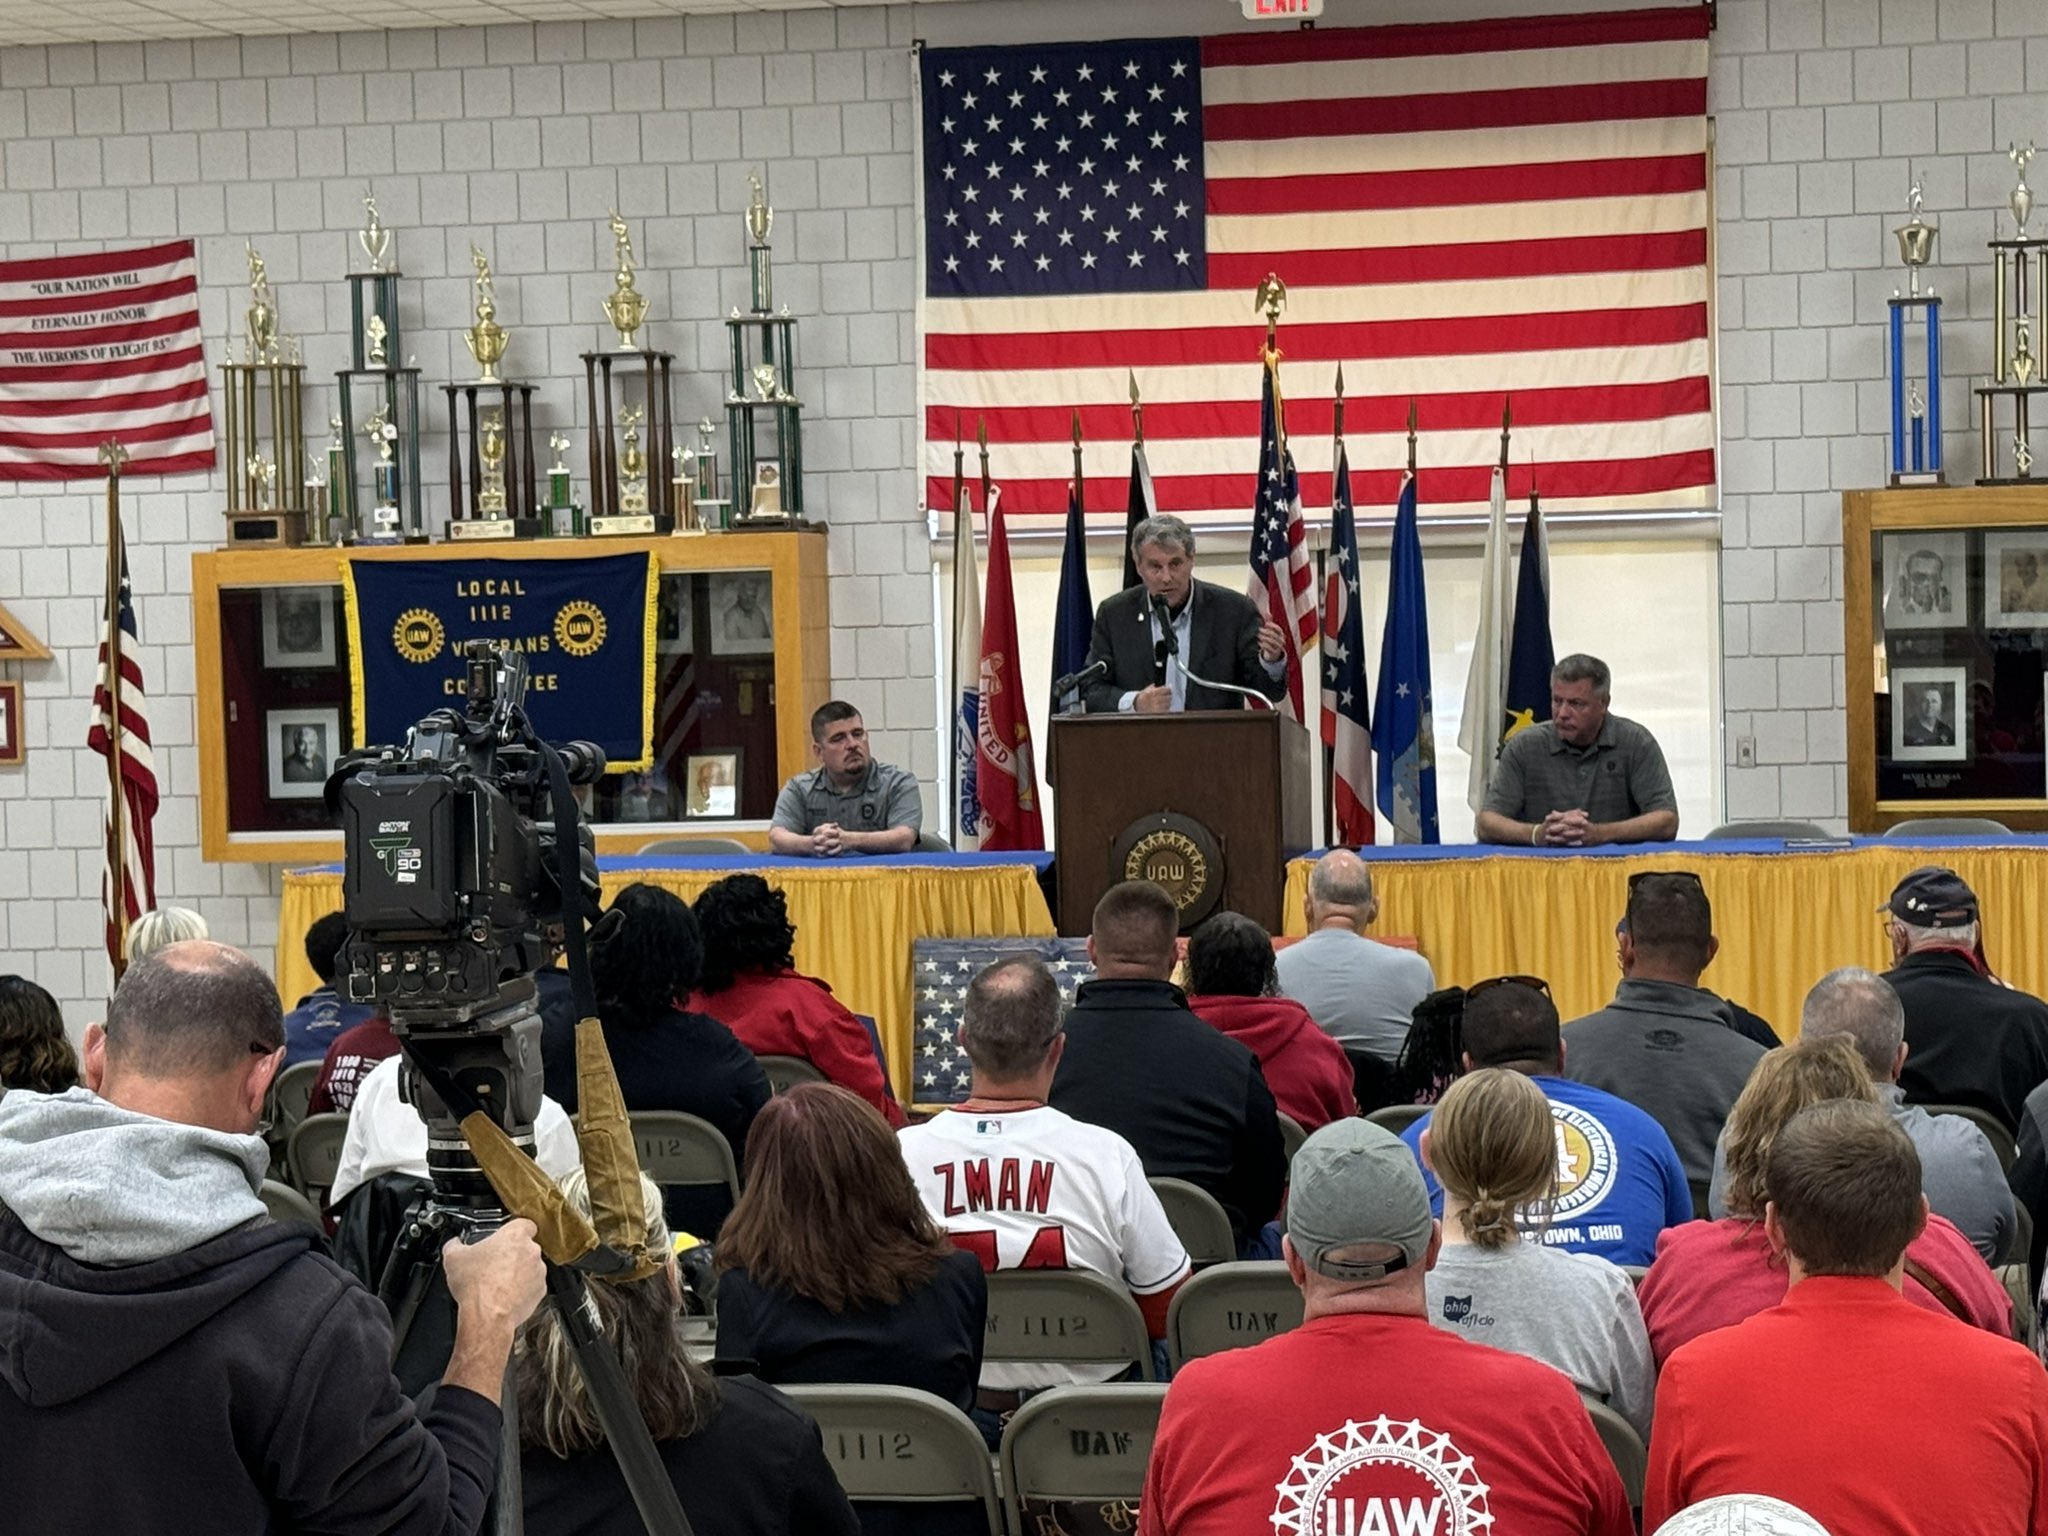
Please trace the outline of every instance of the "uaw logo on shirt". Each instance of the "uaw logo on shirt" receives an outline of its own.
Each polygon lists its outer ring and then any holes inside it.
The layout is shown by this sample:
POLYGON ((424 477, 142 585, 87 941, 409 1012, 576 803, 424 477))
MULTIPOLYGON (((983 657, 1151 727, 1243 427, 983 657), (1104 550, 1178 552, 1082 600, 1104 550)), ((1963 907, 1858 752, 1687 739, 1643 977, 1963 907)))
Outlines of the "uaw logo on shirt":
POLYGON ((1315 1443, 1294 1458, 1288 1476, 1276 1487, 1277 1501, 1270 1522, 1273 1532, 1302 1536, 1475 1536, 1492 1528, 1487 1485, 1479 1478, 1474 1462, 1445 1435, 1413 1420, 1398 1421, 1382 1416, 1366 1423, 1347 1421, 1340 1429, 1317 1436, 1315 1443))
POLYGON ((1553 1220, 1564 1221, 1597 1207, 1613 1188, 1619 1161, 1611 1135, 1600 1121, 1581 1108, 1551 1101, 1557 1152, 1557 1192, 1552 1211, 1553 1220))

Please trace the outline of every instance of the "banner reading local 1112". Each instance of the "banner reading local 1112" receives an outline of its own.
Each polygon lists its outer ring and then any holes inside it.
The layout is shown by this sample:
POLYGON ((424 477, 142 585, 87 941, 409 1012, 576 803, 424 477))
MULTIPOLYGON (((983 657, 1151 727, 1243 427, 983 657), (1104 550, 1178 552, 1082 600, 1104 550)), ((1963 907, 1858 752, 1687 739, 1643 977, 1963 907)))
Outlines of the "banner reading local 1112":
POLYGON ((464 642, 480 639, 502 642, 526 655, 529 679, 525 708, 534 731, 547 741, 589 740, 604 750, 610 770, 642 770, 650 766, 658 557, 651 553, 564 559, 349 559, 342 565, 352 661, 354 745, 403 743, 407 729, 438 708, 461 708, 465 685, 464 642))

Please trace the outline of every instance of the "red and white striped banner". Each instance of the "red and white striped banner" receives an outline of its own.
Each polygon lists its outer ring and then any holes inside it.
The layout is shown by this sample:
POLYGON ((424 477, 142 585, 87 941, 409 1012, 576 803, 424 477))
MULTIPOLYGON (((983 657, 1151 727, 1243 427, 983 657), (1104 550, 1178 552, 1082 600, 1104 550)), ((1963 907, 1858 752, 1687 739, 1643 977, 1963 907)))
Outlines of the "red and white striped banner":
POLYGON ((104 479, 98 449, 111 437, 130 454, 124 472, 131 476, 212 469, 215 445, 202 346, 193 243, 179 240, 148 248, 0 263, 0 480, 104 479))
POLYGON ((1079 405, 1090 480, 1120 479, 1129 447, 1128 371, 1135 371, 1160 511, 1237 522, 1253 503, 1262 329, 1252 294, 1270 270, 1290 289, 1278 337, 1287 363, 1289 433, 1309 506, 1330 504, 1333 371, 1345 364, 1352 492, 1358 507, 1391 507, 1402 479, 1409 398, 1418 401, 1421 504, 1437 514, 1486 508, 1504 394, 1514 406, 1512 495, 1525 494, 1532 464, 1551 507, 1618 511, 1712 506, 1715 482, 1709 366, 1705 8, 1694 6, 1587 15, 1185 39, 1199 66, 1199 102, 1138 43, 927 51, 921 68, 926 178, 921 360, 927 500, 942 508, 955 423, 985 418, 1013 514, 1064 515, 1073 407, 1079 405), (1200 212, 1176 223, 1175 168, 1198 151, 1200 212), (1062 277, 1060 258, 1120 233, 1100 267, 1062 277), (1176 145, 1176 117, 1200 128, 1199 144, 1176 145), (1179 286, 1148 275, 1184 255, 1179 286), (1098 275, 1112 268, 1133 275, 1121 292, 1098 275))

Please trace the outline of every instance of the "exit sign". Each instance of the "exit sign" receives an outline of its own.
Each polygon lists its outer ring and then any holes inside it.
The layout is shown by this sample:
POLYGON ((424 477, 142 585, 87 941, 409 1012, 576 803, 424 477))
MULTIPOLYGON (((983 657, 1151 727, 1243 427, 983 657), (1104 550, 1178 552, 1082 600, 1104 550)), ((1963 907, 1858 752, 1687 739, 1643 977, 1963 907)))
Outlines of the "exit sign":
POLYGON ((1244 16, 1253 19, 1309 19, 1318 17, 1323 13, 1324 0, 1240 0, 1244 16))

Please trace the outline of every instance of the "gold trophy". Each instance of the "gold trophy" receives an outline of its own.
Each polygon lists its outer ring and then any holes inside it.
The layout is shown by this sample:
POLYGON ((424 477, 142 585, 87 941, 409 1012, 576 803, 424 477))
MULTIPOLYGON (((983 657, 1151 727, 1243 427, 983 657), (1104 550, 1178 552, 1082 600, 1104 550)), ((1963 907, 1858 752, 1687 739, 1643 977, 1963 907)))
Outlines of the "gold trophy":
POLYGON ((366 190, 362 201, 367 214, 366 228, 358 232, 357 237, 369 261, 369 273, 382 274, 388 270, 386 263, 391 250, 392 240, 391 232, 382 224, 372 188, 366 183, 366 190))
POLYGON ((369 367, 382 368, 388 366, 386 343, 388 332, 386 323, 381 315, 373 313, 366 322, 365 333, 367 347, 366 356, 369 367))
POLYGON ((471 245, 471 257, 476 273, 474 281, 476 290, 475 313, 477 322, 462 335, 480 369, 479 382, 500 383, 497 366, 506 353, 509 340, 508 334, 495 320, 494 284, 488 258, 480 248, 471 245))
POLYGON ((618 501, 619 514, 590 518, 590 532, 594 535, 652 534, 656 531, 654 514, 649 510, 648 481, 649 463, 641 442, 641 424, 645 417, 644 407, 630 404, 621 412, 619 420, 624 430, 619 462, 620 485, 618 501))
POLYGON ((483 415, 480 448, 483 478, 478 498, 478 508, 486 517, 501 518, 506 510, 506 494, 504 480, 505 443, 502 412, 492 409, 483 415))
POLYGON ((778 398, 780 393, 777 366, 772 362, 764 362, 754 366, 751 372, 752 382, 763 403, 772 402, 778 398))
POLYGON ((267 457, 260 454, 249 457, 246 465, 252 488, 252 510, 258 511, 274 507, 271 490, 277 474, 277 466, 267 457))
POLYGON ((633 337, 645 324, 648 308, 648 299, 636 289, 633 246, 625 223, 614 210, 610 215, 610 224, 614 236, 617 265, 614 291, 603 303, 609 321, 620 337, 620 351, 631 352, 639 350, 633 337))
POLYGON ((694 477, 694 453, 679 443, 672 448, 671 503, 673 514, 672 534, 698 533, 704 531, 697 526, 694 477))
POLYGON ((255 363, 273 363, 277 361, 277 311, 264 260, 249 242, 245 242, 251 297, 247 313, 249 361, 255 363))

